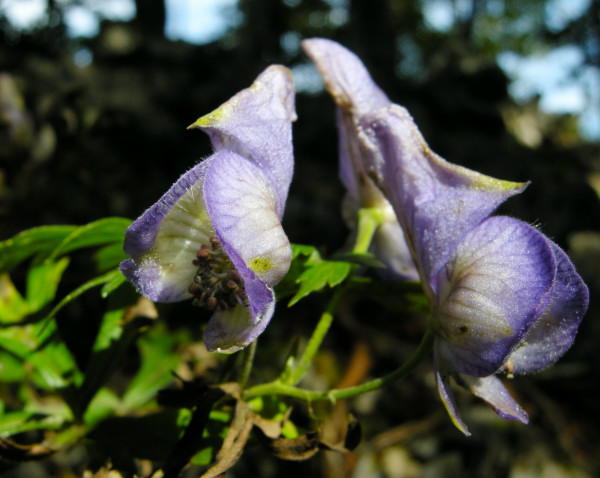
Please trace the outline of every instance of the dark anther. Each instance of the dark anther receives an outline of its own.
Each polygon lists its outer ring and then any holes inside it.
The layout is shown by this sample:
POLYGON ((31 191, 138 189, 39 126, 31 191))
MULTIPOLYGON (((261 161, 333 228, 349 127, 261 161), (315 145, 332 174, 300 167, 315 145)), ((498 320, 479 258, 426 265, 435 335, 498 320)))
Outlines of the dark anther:
POLYGON ((196 275, 188 290, 193 296, 193 305, 202 306, 212 310, 223 311, 238 305, 248 306, 248 302, 241 276, 235 268, 228 256, 222 248, 219 239, 213 236, 209 241, 211 246, 202 245, 196 254, 196 258, 192 260, 192 264, 197 267, 196 275))

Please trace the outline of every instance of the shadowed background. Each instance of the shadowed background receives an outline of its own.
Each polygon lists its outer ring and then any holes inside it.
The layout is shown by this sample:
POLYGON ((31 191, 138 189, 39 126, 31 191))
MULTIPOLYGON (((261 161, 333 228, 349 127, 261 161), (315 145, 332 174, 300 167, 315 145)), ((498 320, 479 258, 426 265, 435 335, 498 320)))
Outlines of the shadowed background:
MULTIPOLYGON (((344 245, 348 231, 341 218, 340 205, 344 192, 337 176, 337 140, 333 104, 300 48, 300 39, 319 36, 335 39, 357 53, 392 101, 407 106, 433 150, 449 160, 499 178, 532 183, 525 193, 503 205, 502 212, 541 226, 544 232, 568 251, 591 290, 591 306, 574 347, 554 368, 536 376, 515 379, 513 389, 532 418, 529 427, 501 423, 477 400, 461 396, 474 436, 465 440, 444 415, 432 384, 430 363, 397 385, 361 398, 347 405, 363 423, 364 442, 353 454, 342 456, 327 452, 299 465, 265 457, 265 450, 250 448, 228 476, 288 476, 423 477, 594 477, 600 472, 599 392, 595 379, 600 362, 597 351, 600 248, 600 5, 598 1, 392 0, 301 0, 224 2, 219 9, 210 2, 139 0, 116 12, 106 7, 111 1, 20 2, 41 12, 30 24, 19 24, 14 2, 0 3, 0 240, 32 226, 51 224, 83 224, 105 216, 137 217, 187 169, 212 152, 206 135, 185 128, 248 85, 270 63, 291 66, 296 80, 298 121, 294 125, 295 173, 283 223, 292 242, 314 244, 331 254, 344 245)), ((372 301, 359 302, 342 310, 316 366, 312 383, 335 383, 353 372, 377 376, 400 364, 416 344, 423 325, 421 318, 402 317, 372 301)), ((277 342, 293 335, 308 336, 322 305, 319 297, 274 319, 259 346, 256 368, 269 377, 271 367, 279 367, 277 342)), ((70 307, 61 318, 65 334, 77 337, 73 346, 82 364, 101 317, 89 313, 97 304, 90 298, 85 308, 70 307)), ((193 326, 195 310, 185 304, 163 310, 163 317, 173 328, 193 326)), ((48 476, 59 468, 67 474, 81 466, 81 456, 70 457, 57 465, 36 465, 36 476, 48 476)), ((35 476, 22 465, 5 476, 35 476)))

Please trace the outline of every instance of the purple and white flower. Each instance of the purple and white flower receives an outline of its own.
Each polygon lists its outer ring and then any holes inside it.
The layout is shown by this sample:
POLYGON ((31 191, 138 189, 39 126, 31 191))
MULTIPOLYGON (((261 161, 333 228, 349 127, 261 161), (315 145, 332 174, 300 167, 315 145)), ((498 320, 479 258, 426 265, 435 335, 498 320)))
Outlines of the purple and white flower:
POLYGON ((351 227, 355 225, 357 211, 361 208, 374 208, 379 210, 385 219, 374 234, 371 250, 386 266, 390 276, 398 278, 416 280, 418 276, 400 226, 390 203, 368 175, 365 169, 365 163, 358 136, 358 124, 365 115, 391 104, 384 92, 374 83, 366 69, 358 57, 340 45, 330 40, 317 38, 302 41, 302 48, 315 64, 323 79, 325 86, 337 105, 336 115, 339 138, 339 171, 340 177, 348 193, 344 203, 344 218, 351 227))
POLYGON ((250 87, 240 92, 212 113, 197 120, 190 128, 200 128, 210 136, 215 153, 182 175, 170 189, 129 227, 125 235, 124 251, 132 257, 121 263, 120 269, 144 296, 156 302, 171 302, 192 299, 194 303, 215 311, 204 332, 204 342, 209 350, 230 353, 244 348, 261 334, 273 315, 275 303, 273 288, 288 271, 291 260, 291 246, 280 224, 293 172, 293 155, 291 137, 291 123, 296 119, 291 71, 281 66, 271 66, 264 71, 250 87))
MULTIPOLYGON (((578 327, 588 305, 588 290, 565 253, 538 230, 523 222, 509 217, 491 217, 492 212, 506 199, 523 191, 528 184, 501 181, 450 163, 431 151, 406 109, 381 99, 358 117, 352 132, 360 165, 353 168, 373 181, 393 207, 433 312, 429 324, 435 335, 434 344, 435 374, 439 393, 454 423, 464 434, 470 434, 459 415, 449 382, 450 376, 490 404, 501 417, 528 423, 527 415, 510 395, 495 373, 526 373, 543 369, 558 360, 573 343, 578 327)), ((356 98, 382 97, 363 67, 349 67, 361 61, 344 47, 327 40, 316 39, 305 42, 311 55, 329 59, 319 67, 327 84, 341 85, 334 95, 339 105, 356 104, 356 98), (351 101, 345 99, 349 90, 360 93, 351 101)))

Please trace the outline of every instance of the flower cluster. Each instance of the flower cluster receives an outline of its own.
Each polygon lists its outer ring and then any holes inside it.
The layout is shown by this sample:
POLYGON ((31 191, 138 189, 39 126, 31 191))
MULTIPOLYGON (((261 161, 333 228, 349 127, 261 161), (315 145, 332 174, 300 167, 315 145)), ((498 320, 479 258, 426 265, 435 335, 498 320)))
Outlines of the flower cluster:
MULTIPOLYGON (((501 417, 528 423, 527 415, 512 398, 495 374, 499 372, 526 373, 545 368, 559 358, 571 345, 588 304, 588 290, 565 253, 539 231, 523 222, 509 217, 490 217, 491 213, 506 199, 523 191, 528 184, 501 181, 447 162, 430 150, 406 109, 391 103, 374 83, 357 57, 339 44, 325 39, 311 39, 303 42, 304 51, 315 61, 327 88, 344 115, 352 115, 352 121, 340 121, 340 140, 352 145, 355 178, 345 181, 351 191, 368 176, 392 206, 432 309, 430 326, 436 335, 434 347, 436 381, 440 395, 454 423, 465 434, 470 433, 458 413, 448 379, 454 377, 476 395, 490 403, 501 417)), ((341 162, 346 162, 347 150, 342 149, 341 162)))
MULTIPOLYGON (((435 378, 440 395, 455 425, 465 433, 469 433, 457 410, 450 383, 451 378, 490 404, 501 417, 527 422, 527 415, 510 395, 497 375, 534 372, 554 363, 571 345, 588 304, 588 290, 565 253, 537 229, 514 218, 490 215, 504 201, 525 189, 527 184, 498 180, 447 162, 430 150, 406 109, 391 102, 377 86, 358 57, 334 41, 323 39, 304 40, 304 50, 316 65, 337 106, 340 154, 340 176, 348 192, 346 213, 352 217, 361 208, 377 209, 383 219, 373 238, 371 250, 383 261, 391 277, 420 280, 432 310, 428 326, 434 334, 435 378)), ((273 288, 288 271, 292 255, 281 221, 293 169, 291 124, 295 117, 291 73, 284 67, 274 65, 261 74, 253 85, 192 125, 208 133, 216 153, 187 172, 127 230, 124 249, 132 257, 121 264, 121 271, 144 295, 154 301, 170 302, 187 299, 214 312, 203 337, 209 350, 231 353, 248 345, 263 331, 273 315, 275 300, 273 288)))

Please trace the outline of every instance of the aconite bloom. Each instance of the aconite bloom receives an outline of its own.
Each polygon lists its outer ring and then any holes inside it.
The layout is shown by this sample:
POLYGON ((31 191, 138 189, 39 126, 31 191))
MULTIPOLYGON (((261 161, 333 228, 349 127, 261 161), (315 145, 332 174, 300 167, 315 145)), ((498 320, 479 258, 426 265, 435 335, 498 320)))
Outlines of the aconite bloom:
MULTIPOLYGON (((587 309, 588 290, 565 253, 534 227, 513 218, 489 216, 506 199, 523 191, 528 184, 498 180, 447 162, 430 150, 406 109, 383 100, 359 118, 354 132, 360 153, 362 171, 372 179, 392 206, 400 224, 432 310, 429 326, 435 334, 434 345, 435 373, 439 393, 454 423, 465 435, 469 433, 458 412, 449 382, 451 377, 490 404, 501 417, 528 423, 527 415, 510 395, 496 374, 506 372, 512 374, 533 372, 545 368, 560 358, 572 344, 580 322, 587 309)), ((340 66, 360 63, 357 57, 341 46, 327 40, 310 40, 309 49, 318 44, 320 57, 330 57, 324 77, 343 75, 363 97, 380 94, 362 67, 340 74, 340 66)))
POLYGON ((524 189, 526 185, 498 180, 447 162, 430 150, 407 111, 400 106, 392 105, 365 117, 361 124, 361 137, 369 151, 370 171, 389 199, 403 228, 432 308, 431 327, 435 333, 434 354, 438 390, 454 423, 464 434, 470 434, 458 413, 449 382, 451 376, 490 404, 501 417, 527 423, 528 416, 515 401, 495 374, 499 372, 526 373, 542 369, 556 361, 572 345, 580 322, 588 307, 588 290, 566 254, 554 243, 532 226, 514 218, 490 215, 501 202, 524 189))
POLYGON ((356 224, 356 214, 359 208, 377 208, 385 219, 374 234, 371 251, 387 266, 388 275, 398 278, 418 280, 418 275, 413 263, 401 229, 391 205, 367 174, 364 165, 364 154, 361 150, 358 137, 358 124, 365 115, 391 103, 387 96, 372 80, 363 64, 354 54, 335 42, 325 39, 316 38, 302 41, 302 46, 308 57, 313 61, 320 73, 327 89, 337 105, 337 123, 339 138, 339 167, 340 177, 348 192, 344 205, 344 217, 350 225, 356 224))
POLYGON ((215 153, 181 176, 173 186, 129 227, 125 234, 124 251, 132 257, 121 263, 121 270, 143 295, 155 302, 171 302, 192 299, 193 303, 214 311, 203 336, 208 350, 226 353, 234 352, 248 345, 263 331, 273 315, 275 303, 273 288, 288 271, 291 259, 291 246, 280 224, 293 171, 293 156, 291 138, 291 122, 295 120, 294 95, 291 71, 281 66, 271 66, 264 71, 250 87, 240 92, 212 113, 199 119, 189 128, 200 128, 210 136, 215 153))

